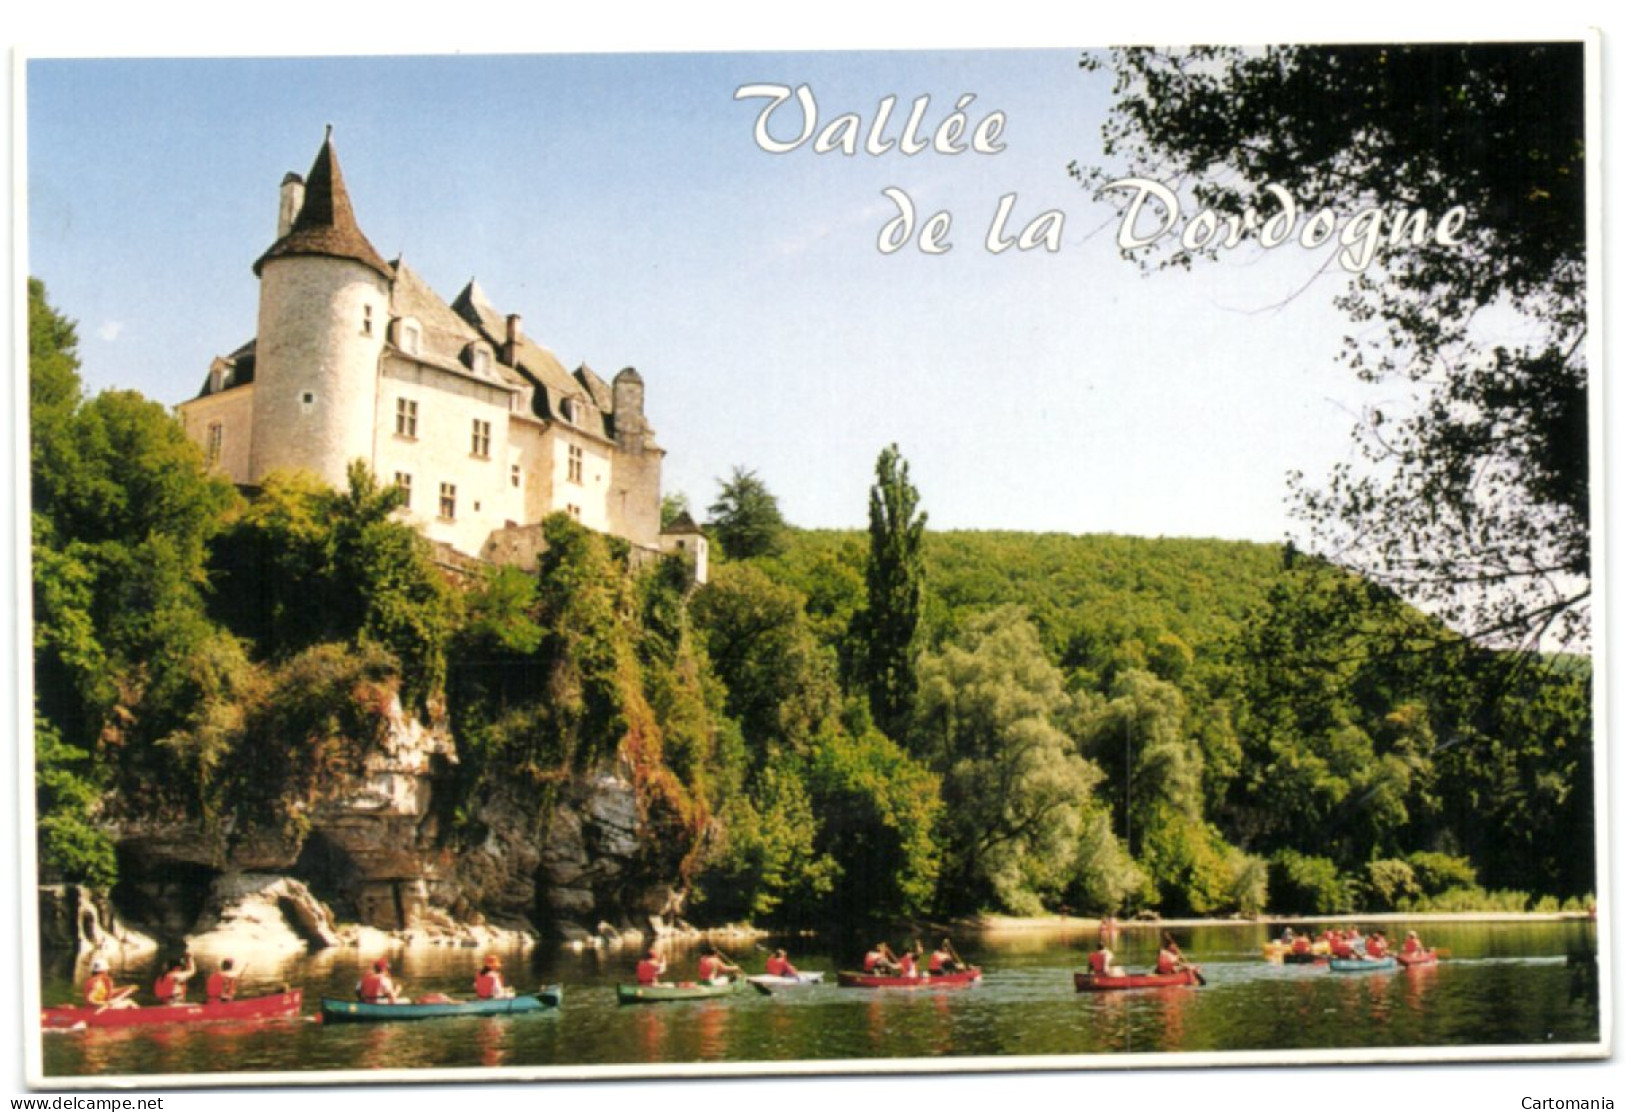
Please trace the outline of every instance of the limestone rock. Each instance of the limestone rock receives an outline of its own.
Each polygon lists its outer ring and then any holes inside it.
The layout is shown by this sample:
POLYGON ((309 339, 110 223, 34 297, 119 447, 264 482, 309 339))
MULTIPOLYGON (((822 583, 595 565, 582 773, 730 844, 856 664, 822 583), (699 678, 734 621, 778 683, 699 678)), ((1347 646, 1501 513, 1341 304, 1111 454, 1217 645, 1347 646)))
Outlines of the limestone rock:
POLYGON ((325 908, 302 883, 282 876, 250 873, 226 873, 215 880, 197 932, 187 938, 191 948, 204 953, 215 952, 229 957, 232 952, 259 950, 287 951, 338 946, 342 942, 325 908))

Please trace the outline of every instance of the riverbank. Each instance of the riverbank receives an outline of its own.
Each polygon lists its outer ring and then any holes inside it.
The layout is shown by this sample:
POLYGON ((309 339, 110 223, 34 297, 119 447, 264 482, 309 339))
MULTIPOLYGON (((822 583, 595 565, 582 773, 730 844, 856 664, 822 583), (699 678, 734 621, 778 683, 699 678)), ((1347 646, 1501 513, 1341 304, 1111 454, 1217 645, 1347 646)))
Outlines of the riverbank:
MULTIPOLYGON (((1114 924, 1117 930, 1153 930, 1252 924, 1285 925, 1346 923, 1453 922, 1548 922, 1593 920, 1595 914, 1585 911, 1529 912, 1481 911, 1477 912, 1396 912, 1344 913, 1310 916, 1281 914, 1252 917, 1138 919, 1116 920, 1114 924)), ((1099 932, 1103 921, 1097 918, 1062 916, 1019 917, 996 915, 982 915, 955 920, 948 928, 955 931, 988 934, 1029 932, 1088 933, 1099 932)))

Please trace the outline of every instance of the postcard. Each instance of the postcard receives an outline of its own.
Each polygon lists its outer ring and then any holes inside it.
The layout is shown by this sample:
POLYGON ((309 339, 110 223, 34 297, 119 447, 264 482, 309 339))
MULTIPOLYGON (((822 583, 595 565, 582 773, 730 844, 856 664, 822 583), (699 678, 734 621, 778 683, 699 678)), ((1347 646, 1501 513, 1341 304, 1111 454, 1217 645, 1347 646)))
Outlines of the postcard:
MULTIPOLYGON (((1016 49, 142 58, 28 56, 23 67, 27 291, 27 656, 23 1025, 28 1083, 41 1089, 336 1086, 754 1076, 1533 1062, 1606 1058, 1612 1045, 1597 549, 1601 532, 1599 42, 1583 34, 1534 40, 1016 49)), ((1528 1099, 1604 1100, 1580 1072, 1528 1099)))

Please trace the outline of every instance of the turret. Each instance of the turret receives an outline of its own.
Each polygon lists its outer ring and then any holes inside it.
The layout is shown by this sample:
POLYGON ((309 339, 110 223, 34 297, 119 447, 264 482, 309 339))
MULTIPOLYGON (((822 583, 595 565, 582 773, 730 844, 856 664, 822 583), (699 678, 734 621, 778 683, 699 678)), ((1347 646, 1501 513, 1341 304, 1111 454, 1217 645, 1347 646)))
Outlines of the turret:
POLYGON ((372 463, 377 369, 388 327, 392 271, 358 228, 333 147, 330 127, 311 169, 302 184, 295 174, 283 179, 280 216, 292 216, 288 227, 253 266, 261 281, 257 345, 257 372, 250 471, 251 483, 277 468, 303 468, 342 489, 348 464, 357 457, 372 463))

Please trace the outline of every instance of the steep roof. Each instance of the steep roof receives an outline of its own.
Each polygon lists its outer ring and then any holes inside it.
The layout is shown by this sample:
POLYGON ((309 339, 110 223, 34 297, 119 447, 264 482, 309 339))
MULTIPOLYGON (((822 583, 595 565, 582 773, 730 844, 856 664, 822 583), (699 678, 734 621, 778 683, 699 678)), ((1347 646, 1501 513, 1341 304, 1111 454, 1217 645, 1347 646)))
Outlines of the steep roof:
POLYGON ((290 231, 271 246, 253 265, 256 277, 270 259, 297 256, 318 256, 354 260, 388 278, 393 276, 390 268, 359 229, 332 144, 330 126, 307 178, 303 203, 290 231))
MULTIPOLYGON (((578 408, 576 425, 597 436, 605 437, 609 434, 603 416, 587 388, 568 372, 553 353, 521 334, 512 353, 510 364, 537 387, 533 401, 533 410, 537 416, 547 419, 563 418, 561 401, 568 398, 587 404, 578 408)), ((507 316, 491 305, 477 282, 471 280, 452 304, 452 310, 476 328, 499 351, 504 350, 508 331, 507 316)))

